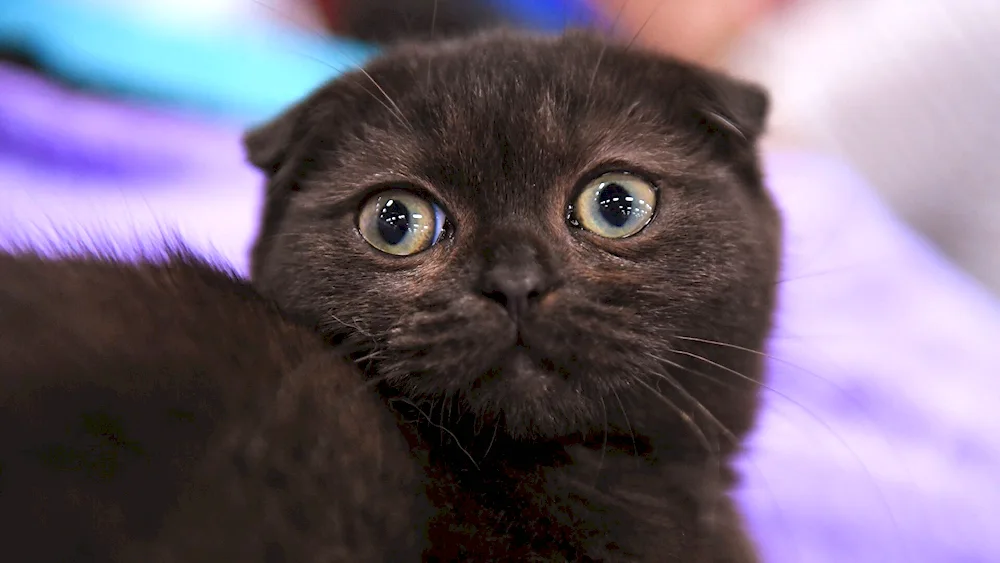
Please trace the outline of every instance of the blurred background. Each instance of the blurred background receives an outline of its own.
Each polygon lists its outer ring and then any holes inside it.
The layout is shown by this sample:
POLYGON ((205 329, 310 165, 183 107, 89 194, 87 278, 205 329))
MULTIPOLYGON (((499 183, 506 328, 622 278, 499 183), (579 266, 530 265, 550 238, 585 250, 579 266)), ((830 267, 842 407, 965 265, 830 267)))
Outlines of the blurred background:
POLYGON ((366 61, 387 41, 503 25, 555 32, 566 27, 589 27, 632 43, 712 66, 765 84, 772 93, 773 111, 765 154, 769 184, 786 216, 788 241, 778 328, 769 350, 770 380, 764 417, 746 457, 739 496, 768 562, 885 561, 1000 562, 1000 273, 1000 131, 1000 0, 161 0, 0 0, 0 242, 42 241, 55 232, 133 241, 169 229, 243 267, 259 211, 260 177, 244 163, 238 135, 246 126, 266 120, 328 78, 366 61))

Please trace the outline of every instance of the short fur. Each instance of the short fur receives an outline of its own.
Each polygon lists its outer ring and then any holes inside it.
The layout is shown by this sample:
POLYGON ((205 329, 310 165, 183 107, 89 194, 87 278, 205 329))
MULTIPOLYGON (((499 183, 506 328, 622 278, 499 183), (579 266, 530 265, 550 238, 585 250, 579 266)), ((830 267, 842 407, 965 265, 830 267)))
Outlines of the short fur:
POLYGON ((169 259, 133 266, 107 257, 50 261, 28 254, 0 256, 0 552, 4 561, 31 562, 123 561, 141 563, 324 561, 415 561, 425 544, 426 507, 420 481, 392 417, 368 388, 360 388, 356 369, 310 331, 291 324, 244 282, 180 252, 169 259))
POLYGON ((21 515, 15 547, 58 550, 61 546, 32 541, 58 532, 94 549, 119 549, 140 560, 152 550, 182 560, 325 560, 460 561, 628 561, 746 563, 757 559, 728 493, 737 478, 728 464, 756 419, 763 344, 770 328, 778 266, 780 221, 761 183, 756 146, 767 112, 767 97, 756 87, 660 56, 609 45, 586 33, 547 38, 496 33, 438 43, 405 45, 334 81, 245 138, 250 160, 267 175, 267 201, 253 258, 253 285, 300 326, 315 327, 325 342, 292 324, 246 286, 189 260, 136 267, 91 260, 52 263, 30 258, 0 258, 0 367, 5 385, 0 404, 3 516, 21 515), (454 224, 445 240, 425 252, 404 258, 382 254, 364 242, 357 230, 358 206, 375 189, 406 185, 439 200, 454 224), (605 240, 567 224, 566 209, 581 184, 603 171, 625 169, 644 175, 660 188, 656 216, 645 230, 627 239, 605 240), (490 289, 498 274, 531 280, 537 294, 515 322, 490 289), (117 452, 111 467, 125 466, 110 483, 105 465, 78 461, 80 448, 117 452), (40 511, 69 514, 62 520, 45 520, 32 508, 43 491, 49 494, 40 511), (384 400, 351 391, 366 381, 384 400), (330 346, 350 346, 355 369, 330 346), (425 497, 434 507, 429 518, 420 509, 425 497))
POLYGON ((779 218, 760 181, 756 146, 767 112, 767 96, 756 87, 663 57, 606 44, 587 33, 547 39, 496 33, 432 44, 404 46, 324 87, 285 114, 246 136, 250 159, 268 175, 268 200, 252 262, 254 283, 287 310, 332 338, 349 339, 374 357, 366 369, 393 406, 406 405, 422 423, 410 429, 411 446, 428 457, 432 498, 442 511, 431 525, 433 550, 439 560, 539 560, 752 561, 754 556, 727 494, 735 479, 727 464, 755 420, 763 345, 770 326, 779 253, 779 218), (409 186, 440 201, 454 221, 453 236, 423 253, 403 258, 382 254, 358 236, 357 208, 366 195, 388 186, 409 186), (661 186, 658 215, 644 231, 625 240, 604 240, 566 225, 566 207, 582 183, 604 169, 640 172, 661 186), (534 277, 543 295, 516 324, 489 294, 485 281, 498 271, 534 277))

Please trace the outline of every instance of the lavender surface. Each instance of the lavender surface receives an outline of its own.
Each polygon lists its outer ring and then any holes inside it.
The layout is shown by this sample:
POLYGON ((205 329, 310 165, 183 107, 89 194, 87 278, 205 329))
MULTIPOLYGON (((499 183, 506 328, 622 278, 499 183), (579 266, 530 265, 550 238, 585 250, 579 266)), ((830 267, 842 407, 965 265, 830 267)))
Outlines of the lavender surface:
MULTIPOLYGON (((768 183, 785 214, 787 239, 778 325, 771 343, 766 408, 742 465, 746 481, 737 493, 768 562, 1000 562, 1000 444, 1000 305, 904 227, 877 200, 863 180, 836 161, 806 153, 779 153, 767 157, 768 183)), ((0 243, 45 242, 55 231, 112 240, 127 248, 169 230, 182 236, 195 247, 224 256, 243 272, 260 205, 260 177, 244 163, 237 128, 147 109, 126 106, 63 90, 11 67, 0 67, 0 243)))

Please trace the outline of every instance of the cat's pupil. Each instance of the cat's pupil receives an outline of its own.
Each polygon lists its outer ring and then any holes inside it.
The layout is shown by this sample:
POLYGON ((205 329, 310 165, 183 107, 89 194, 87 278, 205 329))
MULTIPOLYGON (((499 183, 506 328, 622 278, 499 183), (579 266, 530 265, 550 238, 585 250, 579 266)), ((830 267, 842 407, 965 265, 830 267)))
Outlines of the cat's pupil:
POLYGON ((388 244, 393 245, 398 244, 405 238, 409 231, 410 227, 410 212, 406 205, 396 199, 390 199, 380 210, 378 218, 378 230, 380 235, 388 244))
POLYGON ((598 209, 603 219, 615 227, 622 227, 627 223, 632 211, 634 199, 626 188, 614 183, 605 186, 598 194, 598 209))

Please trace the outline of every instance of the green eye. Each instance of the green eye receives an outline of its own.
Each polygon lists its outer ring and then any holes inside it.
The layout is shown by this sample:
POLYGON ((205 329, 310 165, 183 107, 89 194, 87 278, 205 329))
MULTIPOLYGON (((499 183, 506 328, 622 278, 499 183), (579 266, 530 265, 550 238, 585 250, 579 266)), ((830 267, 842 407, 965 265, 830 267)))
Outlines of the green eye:
POLYGON ((407 190, 391 189, 376 194, 366 200, 360 211, 358 228, 363 238, 372 246, 385 253, 401 256, 411 255, 428 249, 439 241, 445 224, 445 216, 443 210, 436 204, 407 190))
POLYGON ((642 230, 651 221, 656 205, 656 190, 654 186, 638 177, 626 173, 616 172, 602 175, 587 184, 571 207, 569 217, 570 222, 602 237, 616 239, 631 236, 642 230))

